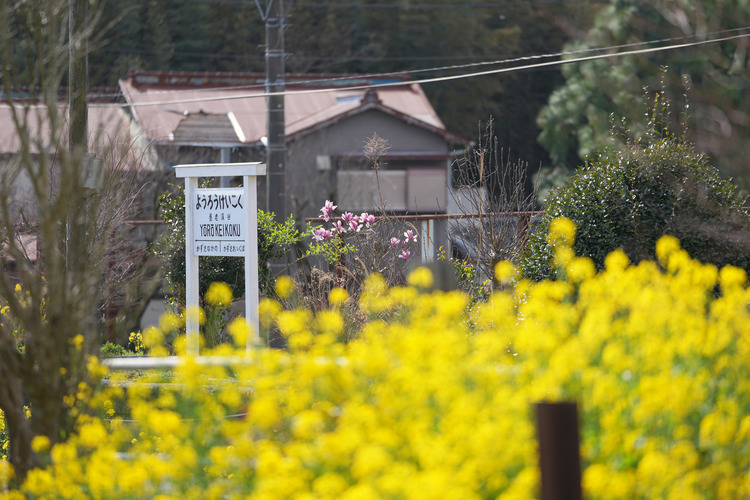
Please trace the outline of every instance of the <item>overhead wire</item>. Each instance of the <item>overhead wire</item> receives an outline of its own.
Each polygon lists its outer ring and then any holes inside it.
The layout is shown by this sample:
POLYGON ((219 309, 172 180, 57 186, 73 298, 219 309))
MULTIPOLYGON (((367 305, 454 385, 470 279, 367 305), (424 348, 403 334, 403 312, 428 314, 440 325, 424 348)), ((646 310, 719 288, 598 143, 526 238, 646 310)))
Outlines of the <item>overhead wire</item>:
POLYGON ((490 2, 462 3, 411 3, 407 4, 395 3, 371 4, 341 3, 335 2, 331 3, 321 2, 293 2, 295 6, 321 8, 358 8, 381 9, 428 9, 451 8, 490 8, 503 7, 526 6, 533 7, 539 5, 573 4, 584 3, 607 3, 607 0, 544 0, 528 1, 518 0, 516 1, 490 2))
MULTIPOLYGON (((652 47, 619 52, 554 60, 530 64, 493 69, 482 71, 413 80, 409 80, 342 87, 286 91, 282 92, 264 92, 226 96, 204 97, 198 98, 122 104, 123 107, 136 107, 216 101, 266 97, 271 96, 282 96, 364 90, 434 83, 493 75, 539 68, 604 59, 646 54, 716 43, 750 37, 750 33, 745 33, 720 38, 675 44, 666 46, 652 47)), ((553 56, 525 56, 521 58, 517 58, 514 62, 526 60, 553 56)), ((359 75, 351 75, 346 79, 359 78, 365 78, 359 75)), ((383 76, 401 74, 399 73, 384 73, 383 76)), ((749 27, 738 30, 750 29, 749 27)), ((475 62, 472 66, 479 64, 475 62)))
MULTIPOLYGON (((352 9, 356 8, 373 9, 429 9, 452 8, 489 8, 523 6, 534 7, 538 5, 551 5, 588 3, 593 4, 606 3, 610 0, 538 0, 534 1, 524 0, 517 0, 513 1, 491 2, 456 3, 412 3, 408 4, 398 3, 376 3, 368 4, 333 2, 290 2, 295 6, 317 8, 343 8, 352 9)), ((185 3, 226 4, 247 4, 247 0, 180 0, 185 3)))
MULTIPOLYGON (((750 27, 744 27, 707 33, 665 38, 653 40, 614 45, 603 47, 596 47, 542 54, 518 56, 504 59, 460 64, 400 71, 359 74, 353 74, 328 78, 318 78, 306 80, 294 80, 293 85, 317 84, 328 82, 332 83, 355 79, 370 79, 402 76, 423 73, 428 73, 457 70, 478 67, 499 65, 527 61, 592 53, 671 42, 690 39, 711 37, 733 33, 750 29, 750 27)), ((250 84, 246 85, 239 85, 208 87, 201 88, 204 91, 213 91, 264 88, 265 84, 250 84)), ((152 94, 157 94, 161 91, 156 91, 152 94)), ((162 91, 167 93, 172 91, 162 91)))

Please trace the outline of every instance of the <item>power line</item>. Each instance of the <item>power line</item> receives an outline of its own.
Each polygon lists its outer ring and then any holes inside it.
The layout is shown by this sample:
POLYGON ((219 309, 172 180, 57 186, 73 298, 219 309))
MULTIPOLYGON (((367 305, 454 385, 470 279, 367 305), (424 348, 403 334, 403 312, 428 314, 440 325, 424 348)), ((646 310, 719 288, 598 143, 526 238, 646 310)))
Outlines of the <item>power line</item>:
MULTIPOLYGON (((178 104, 261 97, 267 97, 273 95, 291 95, 362 90, 373 88, 382 88, 432 83, 499 74, 595 60, 645 54, 691 47, 750 37, 750 34, 740 34, 720 38, 656 47, 647 48, 614 53, 578 57, 482 71, 422 79, 343 87, 289 91, 278 93, 260 93, 231 96, 223 96, 156 102, 124 104, 124 107, 134 107, 158 105, 178 104)), ((337 78, 310 80, 306 83, 319 83, 323 81, 333 81, 350 79, 354 76, 358 78, 370 78, 455 69, 463 69, 485 65, 493 65, 555 57, 562 57, 595 51, 601 51, 656 43, 658 42, 639 42, 635 43, 609 47, 531 56, 525 56, 513 59, 427 69, 365 75, 355 75, 337 78)), ((204 90, 247 89, 262 87, 257 85, 220 87, 204 90)), ((728 32, 733 32, 750 28, 739 28, 728 32)), ((307 82, 293 82, 297 84, 302 84, 307 82)))
MULTIPOLYGON (((490 2, 444 3, 382 3, 368 4, 333 2, 292 2, 293 7, 321 8, 370 9, 416 9, 469 8, 473 9, 480 8, 495 8, 524 6, 532 8, 539 5, 595 4, 609 3, 609 0, 538 0, 534 1, 526 0, 518 0, 514 1, 490 2)), ((179 0, 185 3, 222 4, 237 4, 246 5, 248 0, 179 0)))
POLYGON ((307 2, 297 2, 293 5, 301 7, 326 8, 354 8, 377 9, 432 9, 449 8, 453 9, 460 8, 490 8, 524 6, 533 7, 538 5, 594 3, 608 3, 608 0, 539 0, 535 1, 516 1, 494 2, 464 3, 448 3, 442 4, 434 3, 430 4, 416 3, 405 4, 401 3, 387 4, 367 4, 343 3, 307 2))
MULTIPOLYGON (((474 67, 491 66, 526 61, 592 53, 663 43, 699 38, 703 38, 729 34, 750 29, 750 27, 744 27, 697 35, 686 35, 647 41, 600 47, 596 47, 542 54, 517 56, 505 59, 436 67, 400 71, 360 74, 355 76, 360 79, 401 76, 422 73, 429 73, 470 68, 474 67)), ((311 80, 293 81, 297 86, 311 83, 333 82, 353 79, 351 75, 327 78, 318 78, 311 80)), ((248 85, 236 85, 221 87, 204 88, 203 90, 210 90, 214 91, 232 89, 246 89, 263 88, 263 84, 250 84, 248 85)), ((166 93, 171 91, 162 91, 166 93)))
MULTIPOLYGON (((362 79, 384 76, 412 74, 493 65, 506 64, 520 61, 589 53, 663 43, 728 34, 750 29, 750 27, 744 27, 696 35, 687 35, 640 42, 634 42, 604 47, 598 47, 535 55, 516 56, 504 59, 419 69, 376 73, 359 75, 362 79)), ((345 63, 355 61, 410 61, 433 60, 467 60, 485 58, 489 56, 485 55, 422 56, 406 57, 359 57, 355 56, 341 57, 326 57, 289 55, 296 59, 308 61, 325 61, 345 63)), ((178 57, 196 57, 218 59, 253 60, 264 60, 264 56, 253 56, 245 54, 224 54, 189 52, 172 52, 162 51, 109 49, 100 51, 104 53, 145 54, 156 54, 161 55, 172 54, 178 57)), ((246 86, 218 87, 213 90, 261 87, 263 85, 248 85, 246 86)), ((329 79, 317 79, 313 82, 335 81, 336 77, 329 79)), ((312 83, 312 81, 294 82, 299 84, 312 83)), ((341 79, 350 79, 349 76, 341 79)), ((492 57, 502 57, 498 55, 492 57)))

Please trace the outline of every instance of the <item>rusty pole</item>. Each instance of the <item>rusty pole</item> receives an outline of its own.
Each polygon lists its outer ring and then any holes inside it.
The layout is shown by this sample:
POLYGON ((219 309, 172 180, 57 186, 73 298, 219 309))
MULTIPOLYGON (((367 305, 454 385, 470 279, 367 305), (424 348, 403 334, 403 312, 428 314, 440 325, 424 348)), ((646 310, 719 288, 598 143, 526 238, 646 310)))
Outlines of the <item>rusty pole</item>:
POLYGON ((582 500, 581 477, 577 407, 575 403, 551 403, 543 402, 536 405, 537 427, 539 446, 539 461, 541 472, 541 500, 582 500))

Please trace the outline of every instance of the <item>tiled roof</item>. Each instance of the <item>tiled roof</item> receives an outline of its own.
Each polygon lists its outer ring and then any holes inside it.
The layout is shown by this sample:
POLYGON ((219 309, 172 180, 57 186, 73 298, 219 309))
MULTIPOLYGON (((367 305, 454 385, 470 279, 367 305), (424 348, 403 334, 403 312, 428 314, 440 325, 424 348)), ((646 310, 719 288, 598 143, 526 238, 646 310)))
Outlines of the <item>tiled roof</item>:
MULTIPOLYGON (((266 135, 266 101, 263 75, 251 74, 130 72, 128 79, 120 81, 120 86, 134 116, 149 139, 160 143, 178 139, 177 131, 186 126, 186 120, 199 115, 221 117, 232 113, 236 121, 237 143, 255 143, 266 135)), ((365 90, 349 90, 347 87, 384 83, 384 79, 370 80, 350 75, 288 75, 286 79, 285 114, 286 135, 291 141, 297 135, 321 125, 366 109, 376 108, 445 136, 449 140, 462 141, 447 131, 419 85, 413 83, 395 87, 383 87, 375 89, 376 99, 369 101, 365 100, 365 90), (322 93, 320 89, 333 89, 322 93)), ((388 81, 406 81, 403 77, 396 76, 388 81)))
MULTIPOLYGON (((130 132, 131 120, 119 104, 108 104, 90 103, 88 107, 88 123, 89 149, 95 151, 104 147, 123 149, 132 147, 137 138, 130 132)), ((12 106, 6 102, 0 102, 0 154, 14 154, 20 150, 21 144, 13 120, 12 106)), ((28 107, 27 124, 30 136, 43 144, 48 144, 50 140, 49 121, 45 118, 48 112, 45 106, 36 105, 28 107)), ((61 141, 66 143, 68 110, 67 104, 60 104, 58 109, 63 125, 61 132, 61 141)), ((16 107, 19 116, 23 116, 24 111, 19 103, 16 107)))

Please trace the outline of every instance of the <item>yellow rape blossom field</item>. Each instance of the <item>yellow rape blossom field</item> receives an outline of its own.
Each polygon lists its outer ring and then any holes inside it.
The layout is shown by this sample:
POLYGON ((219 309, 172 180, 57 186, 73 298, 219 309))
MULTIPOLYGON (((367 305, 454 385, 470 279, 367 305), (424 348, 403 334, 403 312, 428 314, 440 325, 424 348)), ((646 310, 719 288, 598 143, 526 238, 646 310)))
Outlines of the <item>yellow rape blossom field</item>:
MULTIPOLYGON (((341 290, 331 294, 331 307, 325 311, 285 310, 277 303, 264 303, 262 320, 273 323, 288 338, 289 350, 257 349, 242 363, 226 367, 207 367, 189 361, 176 370, 170 384, 159 384, 161 374, 147 375, 132 385, 118 373, 90 400, 95 416, 80 416, 78 434, 49 450, 42 441, 34 449, 48 458, 48 467, 31 471, 20 492, 0 488, 0 498, 133 499, 402 499, 518 499, 539 497, 539 482, 533 404, 540 401, 576 401, 580 409, 584 495, 589 499, 750 499, 750 293, 744 271, 734 268, 718 269, 691 259, 672 237, 661 238, 657 248, 658 261, 631 265, 622 251, 609 255, 605 270, 595 274, 593 263, 570 252, 572 226, 562 223, 554 226, 550 237, 559 245, 555 256, 560 280, 535 284, 517 278, 518 271, 508 262, 497 265, 498 288, 487 302, 468 307, 470 298, 460 292, 425 291, 432 278, 424 268, 410 278, 411 286, 388 288, 377 274, 369 278, 357 304, 368 318, 358 339, 344 345, 334 340, 344 326, 342 307, 353 299, 341 290)), ((7 484, 12 470, 0 461, 0 482, 7 484)), ((213 353, 224 355, 236 352, 228 346, 219 346, 213 353)))

